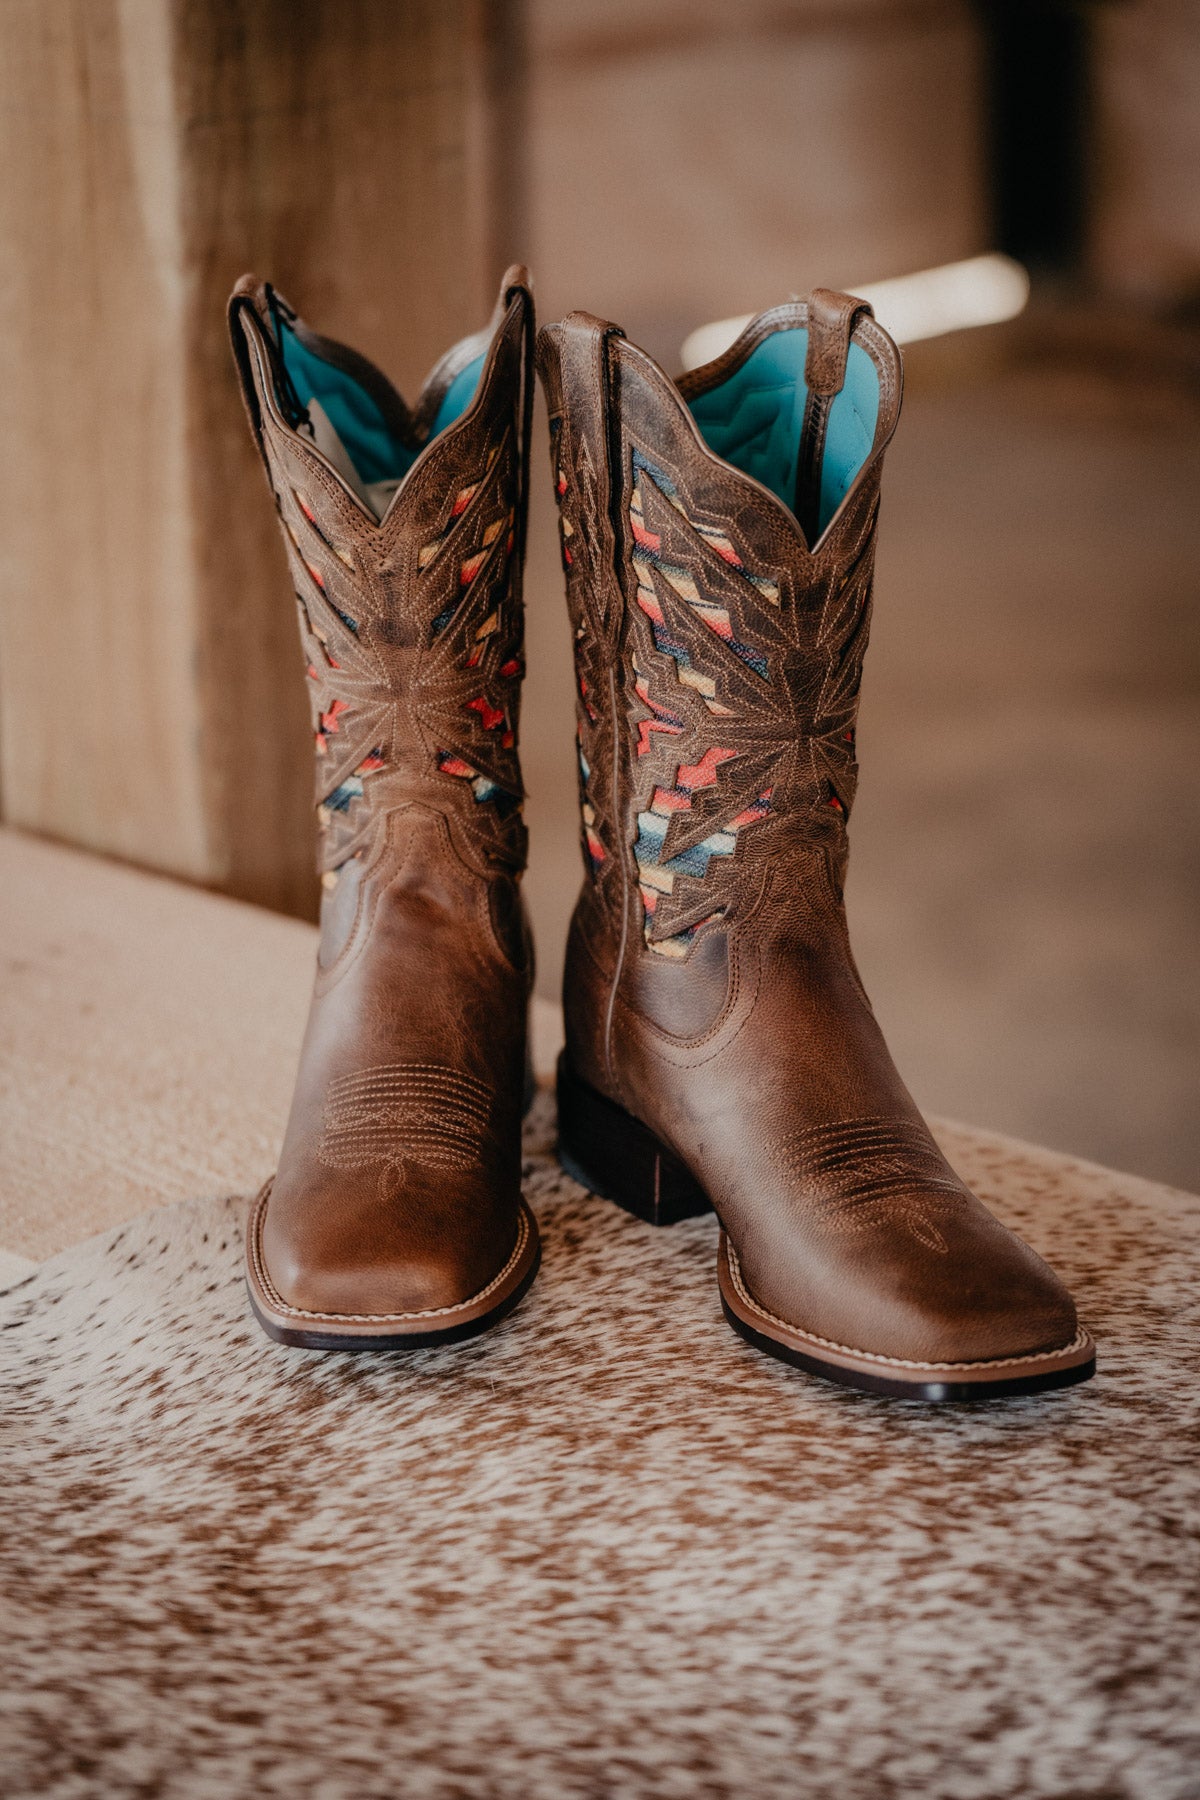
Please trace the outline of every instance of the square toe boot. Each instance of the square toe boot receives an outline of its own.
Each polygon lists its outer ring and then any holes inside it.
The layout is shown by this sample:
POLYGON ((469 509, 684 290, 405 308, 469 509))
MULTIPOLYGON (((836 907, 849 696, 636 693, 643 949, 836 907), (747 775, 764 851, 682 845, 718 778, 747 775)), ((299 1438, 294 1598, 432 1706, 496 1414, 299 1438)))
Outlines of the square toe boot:
POLYGON ((774 1356, 857 1389, 927 1400, 987 1397, 1070 1385, 1093 1372, 1094 1348, 1061 1281, 1033 1251, 992 1216, 949 1167, 894 1068, 852 958, 843 904, 847 821, 856 791, 855 715, 869 619, 881 466, 902 398, 900 354, 862 302, 824 290, 755 318, 726 355, 674 383, 614 326, 579 313, 539 334, 575 659, 585 879, 570 931, 564 989, 567 1036, 559 1077, 560 1157, 584 1185, 657 1224, 713 1208, 720 1218, 718 1277, 726 1318, 745 1339, 774 1356))
POLYGON ((521 569, 526 515, 533 328, 532 300, 524 270, 508 272, 489 329, 453 347, 434 370, 411 413, 389 382, 359 355, 310 331, 270 287, 245 277, 229 302, 232 344, 254 433, 276 501, 290 568, 313 720, 322 894, 317 973, 291 1111, 277 1171, 254 1204, 247 1233, 247 1277, 253 1309, 268 1335, 284 1343, 319 1348, 406 1348, 471 1336, 517 1305, 537 1270, 538 1232, 521 1195, 521 1124, 527 1087, 526 1020, 533 957, 519 887, 526 852, 516 734, 522 663, 521 569))

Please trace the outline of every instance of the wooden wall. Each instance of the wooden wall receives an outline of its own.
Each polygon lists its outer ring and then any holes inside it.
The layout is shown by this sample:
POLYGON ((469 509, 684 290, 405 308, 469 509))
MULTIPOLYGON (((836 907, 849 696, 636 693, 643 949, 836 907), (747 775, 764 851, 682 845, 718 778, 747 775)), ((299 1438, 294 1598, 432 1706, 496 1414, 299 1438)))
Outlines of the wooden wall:
POLYGON ((223 302, 247 266, 269 275, 323 329, 351 340, 411 386, 446 345, 485 317, 508 216, 495 204, 494 143, 471 122, 504 65, 504 9, 456 0, 9 0, 0 11, 0 245, 0 443, 0 776, 5 820, 292 911, 313 907, 310 745, 283 559, 260 467, 251 449, 224 335, 223 302))

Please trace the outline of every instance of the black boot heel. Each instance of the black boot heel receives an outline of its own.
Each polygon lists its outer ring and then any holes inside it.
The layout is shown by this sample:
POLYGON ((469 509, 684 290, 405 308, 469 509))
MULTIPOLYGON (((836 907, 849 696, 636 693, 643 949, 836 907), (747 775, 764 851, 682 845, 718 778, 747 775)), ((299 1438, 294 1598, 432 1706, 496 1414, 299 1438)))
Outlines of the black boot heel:
POLYGON ((565 1052, 559 1057, 557 1079, 558 1115, 558 1158, 565 1172, 594 1194, 611 1200, 644 1221, 654 1225, 668 1225, 711 1211, 711 1202, 684 1166, 634 1117, 587 1085, 569 1068, 565 1052))

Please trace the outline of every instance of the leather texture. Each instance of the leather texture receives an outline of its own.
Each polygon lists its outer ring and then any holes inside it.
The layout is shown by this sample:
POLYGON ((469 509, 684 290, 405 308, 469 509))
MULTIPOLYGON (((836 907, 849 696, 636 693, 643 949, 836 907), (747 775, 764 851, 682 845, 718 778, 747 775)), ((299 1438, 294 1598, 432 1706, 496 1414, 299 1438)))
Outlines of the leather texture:
POLYGON ((824 292, 758 316, 724 357, 674 383, 613 325, 579 312, 540 332, 537 358, 547 397, 575 662, 585 878, 571 926, 564 982, 568 1072, 638 1120, 691 1174, 719 1213, 737 1282, 764 1333, 782 1344, 795 1335, 896 1367, 999 1363, 1081 1346, 1072 1299, 1052 1271, 983 1207, 947 1164, 895 1069, 852 958, 843 903, 848 821, 858 780, 854 722, 869 626, 881 469, 902 401, 900 353, 860 300, 824 292), (685 402, 719 382, 773 331, 807 326, 811 389, 798 475, 800 518, 764 487, 707 449, 685 402), (820 468, 820 435, 852 341, 873 359, 881 394, 874 441, 863 468, 816 543, 801 523, 820 468))
POLYGON ((322 896, 318 970, 279 1169, 255 1212, 249 1247, 251 1298, 272 1334, 439 1335, 487 1315, 533 1272, 537 1232, 520 1198, 520 1135, 526 1083, 526 1011, 534 968, 519 886, 526 854, 516 733, 523 660, 521 576, 527 503, 533 312, 526 272, 509 270, 490 327, 443 358, 412 414, 378 370, 296 322, 306 341, 368 388, 417 458, 378 522, 316 448, 282 379, 271 315, 279 300, 252 276, 240 282, 230 302, 230 329, 250 418, 279 512, 295 598, 313 722, 322 896), (426 443, 438 402, 456 373, 483 350, 487 357, 474 400, 458 420, 426 443))

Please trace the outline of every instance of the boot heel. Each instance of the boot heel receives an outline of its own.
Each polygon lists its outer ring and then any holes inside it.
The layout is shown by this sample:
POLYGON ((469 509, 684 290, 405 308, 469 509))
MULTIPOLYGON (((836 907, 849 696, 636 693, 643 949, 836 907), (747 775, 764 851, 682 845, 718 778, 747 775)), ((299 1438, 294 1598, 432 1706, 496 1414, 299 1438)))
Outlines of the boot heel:
POLYGON ((684 1166, 633 1116, 586 1084, 570 1069, 565 1052, 559 1058, 557 1080, 558 1114, 558 1159, 566 1172, 592 1193, 612 1201, 644 1221, 654 1225, 668 1225, 712 1211, 711 1202, 684 1166))

